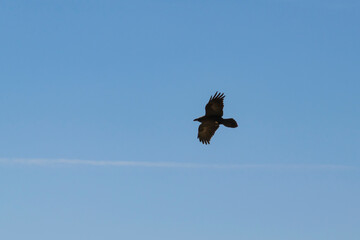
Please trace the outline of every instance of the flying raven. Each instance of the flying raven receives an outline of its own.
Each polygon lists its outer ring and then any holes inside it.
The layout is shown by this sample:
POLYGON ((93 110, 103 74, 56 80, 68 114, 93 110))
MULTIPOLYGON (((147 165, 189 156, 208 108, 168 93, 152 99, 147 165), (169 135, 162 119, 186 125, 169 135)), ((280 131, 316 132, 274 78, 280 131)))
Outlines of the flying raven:
POLYGON ((222 93, 216 92, 210 99, 205 108, 205 116, 198 118, 193 120, 201 122, 198 131, 198 140, 204 144, 210 144, 210 140, 211 138, 219 127, 220 123, 227 127, 235 128, 238 126, 236 121, 233 118, 225 119, 222 118, 223 114, 223 109, 224 105, 223 102, 225 95, 222 93))

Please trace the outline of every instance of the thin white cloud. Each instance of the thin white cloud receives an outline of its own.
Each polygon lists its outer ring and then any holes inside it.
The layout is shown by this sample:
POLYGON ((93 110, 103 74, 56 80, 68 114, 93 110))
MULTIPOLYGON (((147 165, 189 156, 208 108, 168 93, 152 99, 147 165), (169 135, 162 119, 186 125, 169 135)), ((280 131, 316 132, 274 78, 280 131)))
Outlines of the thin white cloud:
POLYGON ((32 159, 20 158, 0 158, 0 164, 13 164, 36 165, 42 166, 53 165, 73 165, 96 166, 130 167, 140 167, 163 168, 196 168, 203 169, 207 168, 218 169, 284 169, 323 170, 332 170, 330 169, 339 170, 352 170, 356 169, 356 167, 344 165, 324 164, 221 164, 203 163, 205 164, 197 163, 169 162, 156 162, 134 161, 102 161, 90 160, 68 159, 46 159, 36 158, 32 159))

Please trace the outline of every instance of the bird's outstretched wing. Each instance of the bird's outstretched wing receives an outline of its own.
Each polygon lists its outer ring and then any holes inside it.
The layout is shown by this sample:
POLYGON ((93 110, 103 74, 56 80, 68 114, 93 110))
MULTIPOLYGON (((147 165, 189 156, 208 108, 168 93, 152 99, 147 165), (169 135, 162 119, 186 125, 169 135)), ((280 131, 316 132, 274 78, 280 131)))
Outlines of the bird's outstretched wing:
POLYGON ((219 127, 219 123, 217 121, 211 120, 206 120, 201 123, 198 130, 198 139, 204 144, 209 144, 211 138, 219 127))
POLYGON ((216 92, 215 95, 211 96, 209 101, 205 108, 206 111, 205 116, 219 116, 219 117, 223 116, 223 109, 224 105, 223 102, 225 95, 222 93, 216 92))

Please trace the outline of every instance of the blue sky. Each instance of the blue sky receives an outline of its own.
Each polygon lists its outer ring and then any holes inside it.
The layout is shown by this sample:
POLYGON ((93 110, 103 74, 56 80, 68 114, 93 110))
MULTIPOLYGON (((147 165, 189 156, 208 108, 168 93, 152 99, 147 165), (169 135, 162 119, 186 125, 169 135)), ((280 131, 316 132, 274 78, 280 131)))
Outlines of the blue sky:
POLYGON ((360 32, 358 27, 360 3, 351 0, 197 1, 0 1, 0 110, 0 239, 7 239, 224 239, 277 240, 360 239, 360 147, 360 69, 360 32), (215 91, 225 92, 224 117, 234 117, 240 126, 235 129, 220 127, 209 145, 203 145, 196 139, 198 124, 191 120, 204 114, 204 106, 215 91))

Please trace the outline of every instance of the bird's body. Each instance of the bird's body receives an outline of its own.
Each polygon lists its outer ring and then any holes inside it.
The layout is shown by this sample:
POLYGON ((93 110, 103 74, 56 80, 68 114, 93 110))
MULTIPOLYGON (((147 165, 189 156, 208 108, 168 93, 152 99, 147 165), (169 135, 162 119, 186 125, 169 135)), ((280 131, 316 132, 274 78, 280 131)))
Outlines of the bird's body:
POLYGON ((204 144, 209 144, 211 138, 219 127, 221 123, 222 124, 227 127, 235 128, 238 126, 235 120, 231 118, 229 119, 222 119, 223 113, 223 106, 224 106, 223 102, 225 95, 221 93, 216 92, 214 96, 210 97, 209 101, 205 108, 206 112, 204 116, 193 120, 201 122, 198 131, 198 139, 204 144))

